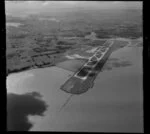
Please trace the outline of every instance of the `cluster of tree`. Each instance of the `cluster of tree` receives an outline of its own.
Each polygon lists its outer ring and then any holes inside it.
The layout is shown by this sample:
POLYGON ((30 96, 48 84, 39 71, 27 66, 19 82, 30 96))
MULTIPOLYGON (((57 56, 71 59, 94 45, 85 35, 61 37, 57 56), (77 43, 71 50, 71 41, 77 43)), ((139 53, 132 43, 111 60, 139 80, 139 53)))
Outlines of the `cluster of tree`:
POLYGON ((96 30, 94 31, 97 35, 98 38, 109 38, 113 36, 121 37, 126 38, 138 38, 142 36, 143 36, 143 34, 141 29, 142 28, 137 25, 134 25, 132 26, 117 27, 115 28, 108 28, 104 29, 106 28, 96 30))

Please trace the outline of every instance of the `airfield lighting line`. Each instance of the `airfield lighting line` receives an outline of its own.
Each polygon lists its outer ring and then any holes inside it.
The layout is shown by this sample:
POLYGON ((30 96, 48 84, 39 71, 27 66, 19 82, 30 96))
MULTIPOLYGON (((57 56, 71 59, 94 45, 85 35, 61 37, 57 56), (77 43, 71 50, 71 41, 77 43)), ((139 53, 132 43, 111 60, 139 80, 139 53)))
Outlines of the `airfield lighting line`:
POLYGON ((51 123, 56 124, 54 123, 58 123, 57 122, 56 118, 60 115, 59 114, 62 110, 68 103, 74 94, 71 94, 66 100, 63 104, 60 109, 50 116, 51 120, 51 123))
MULTIPOLYGON (((55 116, 57 116, 58 113, 62 111, 62 110, 69 102, 73 96, 75 94, 71 94, 66 100, 59 110, 56 114, 55 116)), ((103 54, 102 58, 104 55, 107 51, 103 54)), ((107 42, 108 42, 107 40, 104 44, 107 42)), ((110 46, 111 46, 113 42, 112 42, 110 46)), ((94 53, 94 55, 95 55, 95 54, 94 53)), ((100 57, 100 59, 101 59, 101 58, 100 57)), ((84 66, 84 65, 83 64, 83 66, 84 66)), ((83 67, 82 66, 82 68, 83 68, 83 67)), ((81 69, 80 68, 80 70, 81 70, 81 69)), ((79 72, 79 71, 78 70, 78 72, 79 72)))
POLYGON ((58 112, 62 112, 61 111, 69 102, 74 94, 71 94, 67 99, 64 104, 63 104, 58 112))

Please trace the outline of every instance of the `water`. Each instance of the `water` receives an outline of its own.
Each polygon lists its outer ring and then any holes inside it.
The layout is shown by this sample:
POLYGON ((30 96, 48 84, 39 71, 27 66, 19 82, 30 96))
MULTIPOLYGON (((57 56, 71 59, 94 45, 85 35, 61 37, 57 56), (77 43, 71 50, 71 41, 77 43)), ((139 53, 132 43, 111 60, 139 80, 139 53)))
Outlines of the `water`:
POLYGON ((71 96, 58 88, 74 73, 60 68, 55 67, 39 69, 36 69, 8 76, 7 81, 7 93, 23 94, 35 91, 41 94, 43 99, 46 103, 48 105, 48 109, 44 112, 44 116, 37 116, 29 115, 28 118, 33 124, 31 131, 83 131, 106 132, 143 132, 143 104, 143 100, 142 77, 143 74, 142 69, 142 47, 128 47, 117 50, 110 57, 129 60, 132 64, 126 67, 114 68, 111 70, 106 70, 100 73, 96 79, 94 87, 85 93, 80 95, 74 95, 71 99, 69 103, 60 112, 59 111, 64 102, 71 96))

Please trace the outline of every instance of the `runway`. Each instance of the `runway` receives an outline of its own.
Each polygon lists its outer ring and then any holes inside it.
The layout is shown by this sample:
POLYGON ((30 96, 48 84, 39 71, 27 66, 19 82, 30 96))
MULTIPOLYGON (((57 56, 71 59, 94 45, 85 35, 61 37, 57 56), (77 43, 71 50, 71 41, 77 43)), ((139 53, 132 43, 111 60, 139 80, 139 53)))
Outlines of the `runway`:
POLYGON ((113 41, 111 40, 107 40, 103 45, 103 46, 98 47, 98 48, 95 52, 89 59, 81 68, 81 69, 76 72, 75 73, 72 77, 65 82, 60 88, 62 90, 68 93, 75 94, 80 94, 85 92, 89 90, 88 89, 93 87, 94 81, 96 77, 101 70, 103 66, 107 60, 110 55, 112 51, 113 45, 113 41))

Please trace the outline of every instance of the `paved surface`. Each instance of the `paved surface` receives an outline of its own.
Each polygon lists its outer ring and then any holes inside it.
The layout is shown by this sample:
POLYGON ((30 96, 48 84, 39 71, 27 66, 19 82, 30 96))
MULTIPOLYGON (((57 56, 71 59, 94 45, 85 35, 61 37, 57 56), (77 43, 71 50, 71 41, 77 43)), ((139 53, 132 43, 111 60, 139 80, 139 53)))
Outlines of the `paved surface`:
POLYGON ((107 59, 111 53, 112 51, 113 42, 112 40, 108 40, 103 44, 103 48, 102 46, 98 47, 98 48, 93 55, 94 56, 91 56, 87 62, 82 66, 80 70, 79 70, 68 80, 61 86, 61 90, 65 90, 63 91, 73 94, 80 94, 86 92, 88 89, 93 87, 94 83, 94 81, 96 77, 101 70, 107 59))

